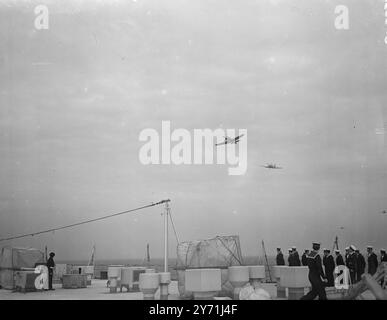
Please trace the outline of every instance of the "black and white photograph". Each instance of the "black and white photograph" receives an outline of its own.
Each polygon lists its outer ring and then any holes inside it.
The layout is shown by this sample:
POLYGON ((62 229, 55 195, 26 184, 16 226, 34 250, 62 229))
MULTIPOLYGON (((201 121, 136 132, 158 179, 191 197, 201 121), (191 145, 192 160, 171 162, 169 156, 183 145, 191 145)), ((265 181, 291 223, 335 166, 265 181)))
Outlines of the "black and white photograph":
POLYGON ((387 138, 387 0, 19 0, 0 0, 0 300, 137 300, 145 320, 153 317, 211 319, 236 317, 247 303, 256 313, 263 300, 379 300, 387 300, 387 138))

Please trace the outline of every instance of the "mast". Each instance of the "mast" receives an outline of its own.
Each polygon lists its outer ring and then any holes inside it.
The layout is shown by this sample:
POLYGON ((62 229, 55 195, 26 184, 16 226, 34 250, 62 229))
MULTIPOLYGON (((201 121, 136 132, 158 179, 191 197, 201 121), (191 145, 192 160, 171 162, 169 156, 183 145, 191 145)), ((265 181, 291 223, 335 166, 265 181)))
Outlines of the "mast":
POLYGON ((89 261, 88 266, 94 266, 95 264, 95 245, 94 243, 91 256, 89 261))
POLYGON ((267 256, 264 243, 264 240, 262 240, 262 247, 266 263, 266 265, 268 269, 270 282, 272 282, 271 272, 270 269, 270 265, 269 265, 267 256))
POLYGON ((147 265, 149 268, 150 264, 150 258, 149 247, 149 243, 147 243, 147 265))
POLYGON ((164 222, 164 272, 168 272, 168 218, 170 209, 169 204, 170 200, 168 199, 169 200, 164 200, 165 202, 164 222))
POLYGON ((339 250, 338 240, 338 236, 336 236, 334 242, 333 246, 333 250, 332 251, 336 250, 335 249, 339 250))

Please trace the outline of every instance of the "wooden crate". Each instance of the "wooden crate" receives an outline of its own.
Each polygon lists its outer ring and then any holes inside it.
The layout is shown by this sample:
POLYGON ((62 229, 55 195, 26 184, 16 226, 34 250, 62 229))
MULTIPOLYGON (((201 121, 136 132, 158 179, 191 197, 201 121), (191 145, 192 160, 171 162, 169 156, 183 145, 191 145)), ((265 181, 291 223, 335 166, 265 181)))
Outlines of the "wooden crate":
POLYGON ((40 274, 35 274, 34 272, 26 271, 16 271, 15 274, 15 289, 18 291, 25 292, 29 292, 36 291, 35 285, 35 281, 36 277, 40 274))
POLYGON ((62 276, 62 287, 65 288, 86 288, 87 286, 87 275, 83 274, 66 274, 62 276))

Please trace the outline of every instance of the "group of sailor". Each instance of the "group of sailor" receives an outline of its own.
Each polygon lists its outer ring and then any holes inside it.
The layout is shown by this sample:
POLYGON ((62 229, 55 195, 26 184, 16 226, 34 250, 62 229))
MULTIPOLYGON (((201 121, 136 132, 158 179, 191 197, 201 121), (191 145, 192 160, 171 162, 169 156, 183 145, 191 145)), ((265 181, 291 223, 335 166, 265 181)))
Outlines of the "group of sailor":
MULTIPOLYGON (((373 251, 373 246, 367 246, 367 265, 364 257, 354 245, 345 248, 344 258, 339 250, 335 250, 335 259, 331 254, 330 249, 323 249, 323 256, 322 260, 319 254, 321 243, 314 242, 312 246, 312 250, 306 249, 300 258, 296 247, 289 248, 288 263, 289 266, 308 266, 309 270, 308 277, 312 287, 309 293, 302 297, 303 300, 312 300, 318 296, 320 300, 325 300, 326 296, 325 287, 334 287, 334 273, 336 266, 342 265, 348 267, 351 284, 361 281, 361 276, 365 273, 366 266, 368 266, 367 272, 372 276, 376 273, 378 266, 378 257, 373 251)), ((276 265, 285 265, 285 259, 280 247, 277 248, 276 265)), ((380 263, 387 262, 386 249, 380 249, 380 263)))

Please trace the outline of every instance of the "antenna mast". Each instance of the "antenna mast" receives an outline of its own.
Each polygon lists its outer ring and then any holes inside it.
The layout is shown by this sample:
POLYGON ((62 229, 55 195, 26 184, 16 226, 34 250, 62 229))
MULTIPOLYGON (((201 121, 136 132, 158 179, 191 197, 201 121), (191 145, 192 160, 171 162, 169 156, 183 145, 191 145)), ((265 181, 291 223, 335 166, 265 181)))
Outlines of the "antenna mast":
POLYGON ((264 243, 264 240, 262 240, 262 247, 266 263, 266 265, 268 269, 270 282, 272 282, 272 279, 270 269, 270 265, 269 265, 267 256, 264 243))
POLYGON ((339 250, 338 240, 338 236, 336 236, 334 242, 333 246, 333 250, 332 251, 336 250, 335 249, 339 250))
POLYGON ((149 247, 149 243, 147 243, 147 265, 149 268, 150 264, 150 258, 149 247))
POLYGON ((168 222, 170 210, 170 206, 169 205, 170 199, 166 199, 168 200, 162 200, 161 203, 165 203, 164 222, 164 272, 168 272, 168 222))

